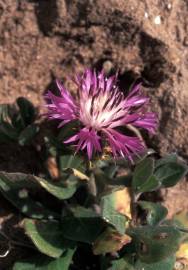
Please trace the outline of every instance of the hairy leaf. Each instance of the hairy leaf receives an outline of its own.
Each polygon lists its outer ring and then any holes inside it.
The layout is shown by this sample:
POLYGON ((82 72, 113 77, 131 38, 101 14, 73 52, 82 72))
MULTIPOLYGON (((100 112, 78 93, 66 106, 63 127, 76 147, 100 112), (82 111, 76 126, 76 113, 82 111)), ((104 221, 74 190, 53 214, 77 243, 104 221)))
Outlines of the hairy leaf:
POLYGON ((56 259, 46 258, 45 256, 44 260, 41 255, 40 258, 36 257, 35 259, 35 257, 31 260, 20 262, 15 263, 13 270, 69 270, 70 268, 69 269, 72 260, 73 254, 74 256, 75 249, 67 249, 60 258, 56 259))
POLYGON ((84 160, 80 157, 77 155, 62 155, 64 156, 60 156, 59 161, 59 167, 62 172, 64 172, 64 170, 68 168, 72 169, 76 169, 82 172, 84 172, 84 160))
POLYGON ((27 216, 35 218, 47 218, 47 219, 52 216, 54 217, 58 217, 59 215, 47 209, 39 202, 33 200, 29 194, 30 190, 35 190, 39 189, 39 187, 35 181, 33 181, 33 177, 32 176, 21 173, 10 173, 0 172, 0 191, 4 197, 8 200, 24 214, 27 216))
POLYGON ((176 185, 178 181, 182 179, 186 174, 188 170, 188 168, 185 164, 181 163, 172 162, 168 163, 167 163, 156 168, 154 173, 157 178, 161 183, 164 187, 170 187, 176 185))
POLYGON ((112 266, 108 269, 111 270, 135 270, 135 269, 132 264, 129 263, 126 259, 127 258, 123 258, 116 260, 112 261, 112 266))
POLYGON ((139 261, 137 261, 135 268, 135 270, 173 270, 174 268, 173 269, 175 262, 175 257, 173 256, 171 257, 169 257, 164 260, 163 260, 159 262, 149 264, 139 261))
POLYGON ((24 226, 26 233, 30 238, 34 244, 42 253, 47 255, 51 257, 57 258, 61 256, 66 250, 70 245, 70 241, 69 243, 63 236, 63 233, 61 229, 61 227, 59 223, 55 221, 38 221, 29 219, 25 219, 24 222, 24 226))
POLYGON ((135 241, 137 248, 137 252, 139 257, 141 261, 148 263, 158 262, 159 261, 165 259, 170 256, 174 255, 177 250, 178 250, 181 238, 181 233, 175 227, 171 226, 141 226, 143 227, 130 228, 127 232, 133 239, 135 241))
POLYGON ((18 106, 20 110, 20 113, 23 120, 25 126, 29 125, 33 123, 36 117, 36 111, 33 105, 30 101, 23 97, 19 97, 16 101, 18 106))
POLYGON ((23 146, 24 145, 25 145, 29 144, 34 137, 38 132, 39 130, 39 126, 33 124, 28 126, 19 134, 18 140, 19 144, 23 146))
POLYGON ((78 241, 86 243, 93 243, 104 228, 104 223, 100 216, 98 216, 95 212, 90 209, 88 209, 81 207, 74 207, 76 208, 71 208, 71 212, 69 215, 62 218, 62 226, 61 226, 64 237, 71 240, 78 241))
POLYGON ((67 199, 71 197, 75 192, 77 188, 77 180, 75 177, 71 177, 71 175, 68 179, 59 181, 60 182, 55 182, 38 177, 35 176, 34 178, 43 188, 54 196, 61 200, 67 199))
POLYGON ((156 166, 156 168, 169 163, 173 162, 177 162, 178 158, 177 154, 175 153, 171 153, 173 154, 169 154, 162 158, 156 161, 155 168, 156 166))
POLYGON ((154 175, 153 177, 154 165, 154 160, 151 158, 147 158, 143 160, 137 165, 133 174, 133 178, 132 185, 133 189, 137 192, 143 192, 150 191, 154 190, 159 187, 159 183, 156 177, 154 175))
MULTIPOLYGON (((119 233, 123 234, 125 233, 125 229, 128 221, 128 217, 121 213, 122 209, 117 203, 117 194, 120 194, 121 192, 122 191, 117 191, 107 195, 103 196, 101 199, 101 214, 105 221, 114 226, 119 233)), ((130 209, 130 205, 128 205, 129 209, 130 209)), ((127 205, 125 205, 126 206, 127 208, 127 205)), ((123 211, 124 213, 124 208, 123 211)))
POLYGON ((94 243, 93 247, 93 251, 95 255, 103 254, 108 253, 115 252, 119 250, 125 245, 131 242, 131 237, 125 234, 126 235, 122 235, 112 228, 110 227, 108 227, 103 233, 99 235, 99 236, 94 243))
POLYGON ((148 225, 156 225, 162 221, 166 216, 168 212, 168 211, 165 207, 158 203, 154 203, 146 201, 139 201, 138 203, 141 207, 143 209, 147 211, 147 221, 148 225))

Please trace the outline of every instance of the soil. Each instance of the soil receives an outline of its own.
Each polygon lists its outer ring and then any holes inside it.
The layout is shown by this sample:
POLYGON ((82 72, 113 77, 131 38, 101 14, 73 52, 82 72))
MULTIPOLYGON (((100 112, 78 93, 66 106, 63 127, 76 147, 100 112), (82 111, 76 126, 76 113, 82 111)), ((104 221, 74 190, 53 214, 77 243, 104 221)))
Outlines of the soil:
MULTIPOLYGON (((104 68, 109 73, 119 70, 119 83, 122 89, 126 90, 135 80, 141 80, 145 91, 151 98, 151 105, 158 114, 160 122, 158 134, 148 140, 150 146, 157 150, 162 155, 168 152, 175 152, 188 161, 188 42, 188 0, 182 0, 66 0, 0 0, 0 103, 13 103, 18 96, 25 96, 40 108, 43 103, 43 93, 49 88, 54 86, 54 78, 61 78, 67 86, 72 87, 67 78, 76 71, 82 71, 86 66, 98 69, 104 68)), ((36 153, 28 149, 24 154, 18 149, 11 151, 1 144, 0 149, 0 168, 9 171, 19 171, 35 173, 30 163, 31 157, 35 161, 36 153), (25 159, 24 163, 19 163, 19 159, 24 155, 25 159)), ((184 181, 179 185, 162 193, 166 205, 170 206, 170 215, 181 208, 188 209, 187 195, 188 189, 187 181, 184 181)))
POLYGON ((100 68, 104 67, 107 71, 118 69, 120 73, 120 84, 124 90, 136 79, 141 77, 146 90, 151 97, 154 108, 158 112, 160 121, 159 132, 156 137, 154 145, 163 153, 170 151, 176 151, 184 157, 188 158, 188 105, 188 92, 187 88, 188 74, 188 0, 126 0, 46 0, 35 1, 29 0, 0 0, 0 97, 1 103, 13 102, 17 96, 24 96, 29 98, 37 105, 41 105, 43 101, 43 92, 50 87, 55 78, 61 78, 65 81, 73 72, 83 70, 86 66, 100 68))

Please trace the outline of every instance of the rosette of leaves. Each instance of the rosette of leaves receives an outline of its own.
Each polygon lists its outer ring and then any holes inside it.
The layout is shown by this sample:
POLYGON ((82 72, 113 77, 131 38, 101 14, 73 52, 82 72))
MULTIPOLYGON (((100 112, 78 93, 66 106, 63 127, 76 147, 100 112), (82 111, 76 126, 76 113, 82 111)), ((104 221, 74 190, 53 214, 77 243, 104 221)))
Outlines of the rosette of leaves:
POLYGON ((181 226, 177 225, 177 222, 166 220, 167 210, 163 205, 142 199, 143 193, 145 198, 148 192, 152 192, 164 187, 174 186, 187 173, 187 166, 174 155, 170 155, 164 158, 157 160, 147 156, 137 163, 133 171, 128 168, 126 162, 122 161, 115 165, 109 160, 97 160, 89 167, 83 158, 77 155, 61 155, 58 160, 59 178, 55 180, 42 178, 37 176, 15 173, 11 174, 3 172, 0 173, 0 193, 18 208, 23 216, 22 225, 26 234, 41 255, 26 261, 15 263, 13 269, 34 270, 48 269, 53 270, 83 269, 92 266, 94 260, 96 265, 93 269, 112 270, 164 270, 173 270, 175 262, 175 256, 181 244, 184 233, 181 226), (88 261, 86 254, 81 257, 83 251, 90 256, 93 251, 92 257, 88 261), (41 194, 38 197, 35 193, 41 194))
POLYGON ((0 142, 3 143, 7 143, 12 141, 14 142, 18 142, 21 146, 30 144, 33 139, 38 132, 39 131, 39 127, 36 123, 37 113, 36 109, 30 101, 23 97, 18 97, 15 103, 16 104, 1 104, 0 107, 0 142))

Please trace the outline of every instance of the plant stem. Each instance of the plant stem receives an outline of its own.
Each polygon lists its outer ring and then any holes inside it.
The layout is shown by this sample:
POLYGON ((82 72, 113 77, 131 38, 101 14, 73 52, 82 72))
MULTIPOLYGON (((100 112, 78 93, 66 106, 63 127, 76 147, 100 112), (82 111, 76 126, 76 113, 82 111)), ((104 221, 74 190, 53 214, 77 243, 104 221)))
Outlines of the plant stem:
POLYGON ((131 225, 134 226, 136 225, 137 219, 137 210, 136 205, 137 199, 136 195, 132 189, 131 189, 130 193, 131 195, 131 212, 132 216, 131 225))
POLYGON ((188 233, 188 228, 181 228, 176 226, 177 229, 182 232, 187 233, 188 233))
POLYGON ((87 160, 86 163, 86 175, 89 176, 90 180, 88 182, 88 190, 90 194, 94 197, 96 197, 97 193, 97 189, 96 185, 95 178, 91 171, 91 165, 90 161, 87 160))

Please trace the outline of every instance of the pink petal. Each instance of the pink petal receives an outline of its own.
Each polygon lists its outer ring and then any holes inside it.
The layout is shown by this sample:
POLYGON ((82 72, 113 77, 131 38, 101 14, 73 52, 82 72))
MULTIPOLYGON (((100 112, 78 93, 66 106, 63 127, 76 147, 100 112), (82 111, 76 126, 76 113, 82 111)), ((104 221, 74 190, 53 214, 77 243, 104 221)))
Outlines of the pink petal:
POLYGON ((91 159, 94 150, 95 151, 101 151, 101 146, 99 141, 100 139, 100 137, 98 136, 96 131, 87 129, 88 128, 82 128, 78 133, 67 140, 63 143, 70 143, 78 141, 76 152, 77 151, 86 149, 87 151, 88 158, 91 159))

